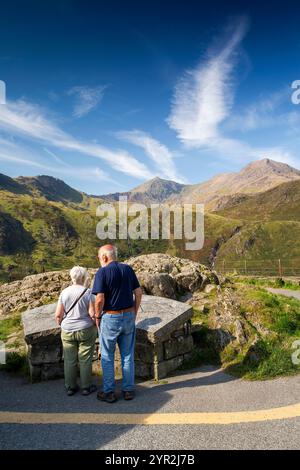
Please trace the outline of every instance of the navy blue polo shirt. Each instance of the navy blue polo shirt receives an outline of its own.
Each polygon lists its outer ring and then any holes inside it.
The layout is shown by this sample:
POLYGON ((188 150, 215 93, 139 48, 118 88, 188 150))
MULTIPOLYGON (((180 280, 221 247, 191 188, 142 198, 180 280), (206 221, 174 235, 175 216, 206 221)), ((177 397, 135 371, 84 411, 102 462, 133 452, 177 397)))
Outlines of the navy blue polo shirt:
POLYGON ((113 261, 106 266, 99 269, 96 274, 92 291, 93 294, 103 293, 105 297, 105 301, 103 311, 112 310, 112 311, 126 309, 132 307, 134 303, 133 300, 133 291, 140 286, 139 282, 133 269, 129 265, 115 261, 113 261))

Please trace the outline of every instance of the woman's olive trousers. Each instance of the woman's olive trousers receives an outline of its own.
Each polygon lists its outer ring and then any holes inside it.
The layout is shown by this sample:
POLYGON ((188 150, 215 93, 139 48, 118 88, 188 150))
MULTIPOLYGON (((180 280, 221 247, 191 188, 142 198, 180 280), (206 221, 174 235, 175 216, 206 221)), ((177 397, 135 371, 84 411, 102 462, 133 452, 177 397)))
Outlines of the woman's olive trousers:
POLYGON ((64 356, 64 366, 65 384, 66 388, 76 388, 77 384, 78 363, 79 363, 81 387, 83 388, 87 388, 91 385, 92 371, 92 361, 95 348, 95 342, 97 335, 97 330, 96 326, 91 326, 91 327, 81 330, 73 332, 67 332, 62 330, 61 334, 64 356))

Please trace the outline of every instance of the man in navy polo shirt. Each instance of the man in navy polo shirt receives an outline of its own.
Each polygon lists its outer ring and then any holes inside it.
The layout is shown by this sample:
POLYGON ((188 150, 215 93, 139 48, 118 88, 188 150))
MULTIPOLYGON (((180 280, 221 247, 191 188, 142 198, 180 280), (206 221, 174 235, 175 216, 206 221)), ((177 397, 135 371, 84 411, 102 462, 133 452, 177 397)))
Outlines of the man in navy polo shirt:
POLYGON ((123 382, 122 380, 122 390, 124 399, 129 400, 134 399, 134 361, 135 327, 136 317, 141 301, 142 295, 142 291, 134 270, 128 264, 117 262, 117 250, 115 246, 111 245, 104 245, 99 250, 98 255, 101 267, 97 272, 95 278, 92 292, 96 297, 95 307, 96 313, 96 322, 98 329, 101 325, 100 345, 101 343, 101 362, 103 374, 103 391, 97 394, 98 399, 112 403, 116 401, 115 388, 114 359, 116 344, 119 346, 121 357, 123 382))

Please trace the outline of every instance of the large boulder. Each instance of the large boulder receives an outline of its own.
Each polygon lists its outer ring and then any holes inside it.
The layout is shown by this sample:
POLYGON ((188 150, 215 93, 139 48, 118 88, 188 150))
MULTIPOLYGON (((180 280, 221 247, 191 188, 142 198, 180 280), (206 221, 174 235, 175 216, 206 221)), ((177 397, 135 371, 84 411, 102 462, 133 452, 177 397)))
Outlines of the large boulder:
POLYGON ((172 256, 165 254, 149 254, 130 258, 127 262, 132 266, 136 273, 145 292, 152 295, 159 295, 164 297, 175 298, 200 290, 204 290, 207 285, 219 285, 220 281, 216 273, 205 266, 193 261, 172 256))

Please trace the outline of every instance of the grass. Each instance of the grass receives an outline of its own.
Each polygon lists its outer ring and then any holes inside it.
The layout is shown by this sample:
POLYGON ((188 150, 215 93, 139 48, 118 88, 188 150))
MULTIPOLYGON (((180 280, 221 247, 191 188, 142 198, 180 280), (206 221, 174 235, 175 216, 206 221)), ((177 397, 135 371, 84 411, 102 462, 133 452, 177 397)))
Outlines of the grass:
POLYGON ((15 314, 11 317, 0 320, 0 340, 4 342, 6 342, 9 336, 22 328, 21 323, 21 318, 20 314, 15 314))
POLYGON ((300 372, 299 366, 293 364, 291 358, 292 351, 291 342, 286 344, 283 343, 263 341, 263 339, 260 344, 261 356, 261 361, 257 364, 252 362, 246 357, 242 355, 239 356, 229 365, 225 369, 229 374, 249 380, 265 380, 283 376, 295 375, 300 372))
POLYGON ((300 286, 299 282, 284 279, 279 277, 275 278, 270 278, 235 276, 229 276, 234 282, 252 286, 260 287, 264 287, 281 288, 292 290, 300 290, 300 286))
MULTIPOLYGON (((6 353, 6 364, 0 364, 0 370, 4 370, 8 372, 14 372, 19 373, 23 375, 29 375, 29 371, 27 358, 23 347, 20 349, 20 341, 16 338, 15 342, 9 344, 9 348, 12 348, 13 350, 6 353)), ((19 332, 22 330, 21 319, 21 314, 18 312, 13 314, 10 318, 0 319, 0 341, 6 343, 10 336, 11 335, 19 332)))
POLYGON ((256 357, 254 361, 249 345, 238 353, 235 357, 228 356, 226 362, 226 349, 224 355, 226 370, 234 375, 251 380, 260 380, 272 378, 280 376, 293 375, 300 372, 300 366, 292 363, 293 344, 295 340, 300 339, 300 302, 295 299, 269 293, 261 289, 253 289, 243 291, 243 307, 247 313, 247 319, 252 320, 259 321, 267 330, 269 334, 263 335, 256 331, 258 338, 253 351, 256 357))
POLYGON ((0 364, 0 370, 4 370, 7 372, 13 373, 17 373, 23 375, 29 376, 29 367, 27 357, 25 353, 13 352, 7 354, 6 359, 6 364, 0 364))
POLYGON ((293 364, 292 355, 295 351, 293 342, 300 339, 300 301, 295 299, 269 293, 262 288, 237 284, 235 288, 240 300, 240 309, 244 327, 247 331, 248 342, 243 346, 235 341, 231 342, 221 351, 217 351, 214 342, 214 330, 210 321, 210 308, 205 306, 204 311, 194 308, 194 314, 192 318, 194 346, 192 353, 178 370, 187 370, 207 364, 221 365, 225 371, 234 376, 241 377, 248 380, 264 380, 282 376, 294 375, 300 372, 300 365, 293 364), (258 325, 263 332, 259 332, 258 325))
POLYGON ((192 332, 192 333, 195 346, 190 355, 183 363, 179 368, 179 370, 187 370, 191 369, 207 364, 220 364, 220 356, 216 351, 213 344, 212 337, 212 330, 209 326, 208 318, 209 308, 205 305, 203 311, 193 307, 194 314, 191 320, 193 325, 199 325, 199 327, 192 332))

